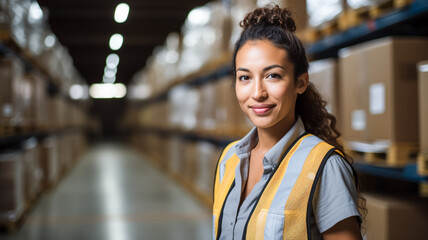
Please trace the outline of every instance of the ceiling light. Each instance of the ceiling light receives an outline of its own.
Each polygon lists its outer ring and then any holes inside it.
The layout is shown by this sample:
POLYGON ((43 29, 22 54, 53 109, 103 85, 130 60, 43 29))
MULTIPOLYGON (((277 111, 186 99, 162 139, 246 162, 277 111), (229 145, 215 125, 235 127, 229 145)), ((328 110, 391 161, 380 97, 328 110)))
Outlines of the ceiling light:
POLYGON ((44 41, 45 46, 48 48, 50 48, 54 46, 56 41, 56 39, 54 35, 53 34, 49 34, 48 37, 47 35, 44 41))
POLYGON ((196 26, 202 26, 208 23, 211 17, 211 11, 208 7, 204 6, 196 8, 192 10, 191 10, 188 16, 188 20, 191 25, 196 26))
POLYGON ((110 39, 109 44, 109 45, 112 50, 116 50, 120 49, 123 43, 123 36, 121 34, 115 33, 117 34, 113 34, 110 39))
POLYGON ((106 60, 106 64, 108 68, 113 69, 113 68, 117 68, 117 67, 119 63, 120 59, 118 55, 114 53, 110 53, 112 54, 109 54, 106 60))
POLYGON ((83 99, 85 95, 85 90, 83 86, 78 84, 74 84, 76 85, 72 85, 69 90, 69 94, 72 99, 83 99))
POLYGON ((43 12, 38 3, 34 1, 34 2, 31 3, 29 10, 28 21, 31 23, 35 23, 42 19, 43 17, 43 12))
POLYGON ((117 23, 122 23, 126 21, 129 13, 129 9, 130 9, 129 5, 125 3, 122 3, 118 4, 115 11, 114 18, 117 23))
POLYGON ((117 74, 115 72, 111 70, 107 70, 104 74, 104 76, 108 77, 106 78, 111 78, 115 76, 117 74))
POLYGON ((419 66, 419 71, 422 72, 428 72, 428 64, 424 64, 419 66))
POLYGON ((105 74, 103 77, 103 82, 106 83, 114 83, 116 81, 116 77, 115 75, 112 77, 107 77, 105 74))
POLYGON ((107 66, 104 68, 104 73, 106 73, 108 71, 113 71, 116 75, 117 71, 117 67, 111 68, 107 66))
POLYGON ((120 83, 115 83, 117 84, 92 84, 90 87, 89 92, 91 97, 97 99, 104 99, 119 98, 123 98, 126 94, 126 87, 125 85, 120 83))

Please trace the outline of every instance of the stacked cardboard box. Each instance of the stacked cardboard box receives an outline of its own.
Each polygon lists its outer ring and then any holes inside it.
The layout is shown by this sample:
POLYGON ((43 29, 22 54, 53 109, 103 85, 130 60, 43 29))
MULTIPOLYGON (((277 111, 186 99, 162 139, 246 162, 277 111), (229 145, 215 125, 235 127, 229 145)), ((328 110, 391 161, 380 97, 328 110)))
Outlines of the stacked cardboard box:
POLYGON ((18 126, 20 127, 25 126, 29 123, 28 119, 29 115, 31 99, 31 86, 29 81, 25 78, 23 66, 19 59, 12 57, 0 58, 0 85, 2 86, 0 90, 0 105, 1 109, 0 116, 0 125, 5 126, 18 126))
POLYGON ((58 183, 60 175, 59 164, 60 160, 59 155, 59 147, 58 138, 55 136, 50 136, 44 139, 40 146, 40 162, 43 173, 42 184, 44 188, 49 188, 54 187, 58 183))
POLYGON ((419 38, 393 38, 389 37, 357 45, 340 51, 340 75, 341 103, 340 110, 343 136, 345 140, 373 142, 380 140, 387 140, 394 143, 417 143, 419 135, 417 101, 417 80, 416 63, 428 57, 428 40, 419 38))
POLYGON ((425 201, 412 199, 412 200, 397 196, 389 196, 370 193, 366 193, 364 196, 366 200, 366 205, 368 212, 363 227, 365 228, 367 240, 391 240, 414 239, 428 239, 428 228, 426 227, 428 224, 428 206, 425 201))
POLYGON ((25 208, 25 198, 24 185, 25 187, 24 178, 24 166, 23 157, 21 152, 11 152, 7 153, 0 153, 0 192, 1 196, 0 201, 0 222, 13 222, 19 220, 25 208))
POLYGON ((43 173, 40 162, 39 149, 38 143, 35 138, 31 138, 25 141, 23 145, 23 158, 24 166, 25 194, 25 198, 29 201, 33 201, 42 190, 42 185, 43 173))
POLYGON ((424 175, 428 175, 428 127, 427 122, 428 124, 428 90, 428 61, 423 61, 418 64, 418 69, 419 75, 418 73, 419 107, 419 116, 420 138, 419 144, 420 146, 420 153, 418 159, 418 170, 419 174, 424 175))

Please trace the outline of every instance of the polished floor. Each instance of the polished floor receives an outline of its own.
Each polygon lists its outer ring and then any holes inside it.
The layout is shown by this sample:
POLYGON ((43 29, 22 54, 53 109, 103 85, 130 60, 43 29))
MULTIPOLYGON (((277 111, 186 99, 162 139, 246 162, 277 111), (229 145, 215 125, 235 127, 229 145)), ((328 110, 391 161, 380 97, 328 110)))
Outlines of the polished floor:
POLYGON ((16 240, 120 240, 141 239, 166 240, 170 239, 179 240, 202 240, 211 238, 211 212, 184 189, 160 172, 139 155, 126 147, 112 144, 105 144, 93 147, 88 152, 52 192, 44 193, 20 229, 13 235, 0 234, 0 239, 16 240))

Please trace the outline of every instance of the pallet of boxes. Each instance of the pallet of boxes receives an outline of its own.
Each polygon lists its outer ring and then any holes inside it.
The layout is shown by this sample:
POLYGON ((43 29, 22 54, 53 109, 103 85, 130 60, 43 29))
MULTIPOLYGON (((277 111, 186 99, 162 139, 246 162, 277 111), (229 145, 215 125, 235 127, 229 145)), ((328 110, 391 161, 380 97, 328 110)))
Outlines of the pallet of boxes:
MULTIPOLYGON (((417 63, 428 58, 428 39, 412 37, 388 37, 359 44, 339 51, 340 102, 340 124, 344 141, 348 151, 356 161, 364 161, 376 166, 400 169, 405 166, 416 163, 416 157, 418 153, 423 156, 423 143, 419 144, 420 135, 425 127, 422 118, 427 109, 422 109, 417 105, 425 105, 424 101, 418 103, 418 82, 417 63)), ((365 193, 368 212, 366 225, 367 239, 427 239, 428 214, 426 200, 422 198, 408 199, 398 193, 392 196, 365 193)), ((424 169, 424 162, 420 160, 420 169, 424 169)), ((420 94, 420 99, 426 96, 420 94)), ((423 86, 419 86, 419 93, 423 86)), ((419 77, 423 79, 422 72, 419 77)))

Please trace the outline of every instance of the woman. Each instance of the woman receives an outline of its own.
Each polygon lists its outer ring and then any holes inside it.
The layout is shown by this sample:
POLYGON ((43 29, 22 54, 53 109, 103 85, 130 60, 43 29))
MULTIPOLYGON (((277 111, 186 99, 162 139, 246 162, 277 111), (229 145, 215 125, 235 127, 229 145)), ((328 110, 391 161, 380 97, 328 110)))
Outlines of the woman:
POLYGON ((303 45, 294 34, 296 27, 289 11, 276 6, 272 8, 263 8, 257 9, 247 15, 240 25, 244 29, 235 46, 233 64, 235 72, 235 90, 241 109, 256 126, 244 138, 227 146, 220 157, 216 172, 214 191, 213 224, 213 239, 361 239, 360 227, 361 219, 358 209, 358 198, 356 176, 350 164, 345 160, 341 145, 336 141, 340 134, 335 127, 336 119, 325 110, 325 103, 316 90, 309 82, 308 65, 303 45))

